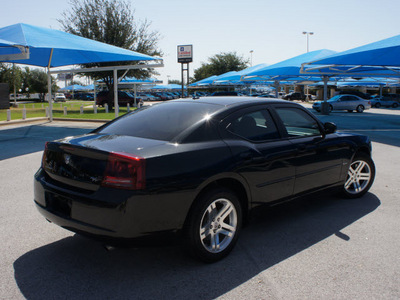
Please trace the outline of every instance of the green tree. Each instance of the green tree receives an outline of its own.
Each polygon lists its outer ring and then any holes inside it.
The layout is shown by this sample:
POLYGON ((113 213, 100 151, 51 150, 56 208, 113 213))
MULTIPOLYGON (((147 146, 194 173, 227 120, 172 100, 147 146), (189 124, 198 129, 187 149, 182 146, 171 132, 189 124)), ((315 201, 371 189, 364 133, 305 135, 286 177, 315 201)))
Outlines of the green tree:
POLYGON ((16 65, 11 64, 7 63, 0 63, 0 82, 9 84, 9 91, 10 93, 14 93, 14 82, 15 84, 15 88, 17 92, 17 94, 22 85, 22 72, 21 68, 16 65))
MULTIPOLYGON (((39 93, 40 98, 43 102, 44 100, 45 95, 48 91, 47 82, 48 78, 46 72, 40 69, 33 69, 29 71, 29 76, 27 82, 28 82, 29 92, 32 93, 39 93)), ((52 75, 51 79, 52 85, 52 92, 54 93, 58 88, 55 84, 55 79, 52 75)))
MULTIPOLYGON (((158 42, 160 37, 158 31, 150 31, 151 22, 146 21, 140 21, 136 19, 128 1, 120 0, 70 0, 71 9, 62 12, 62 19, 58 20, 63 30, 70 33, 123 48, 138 52, 152 56, 161 56, 162 52, 158 48, 158 42)), ((96 80, 98 79, 103 80, 111 91, 113 76, 112 72, 97 72, 85 74, 96 80)), ((158 74, 152 69, 130 70, 125 76, 134 76, 140 79, 147 78, 154 74, 158 74)), ((110 63, 88 64, 84 67, 105 66, 110 66, 132 64, 132 62, 122 62, 116 63, 110 63)), ((119 71, 117 76, 122 76, 125 71, 119 71)))
POLYGON ((220 75, 230 71, 239 71, 244 69, 248 67, 249 61, 243 58, 243 56, 239 56, 236 52, 230 52, 228 53, 223 53, 217 54, 209 58, 208 59, 208 63, 202 63, 201 66, 194 71, 194 81, 198 81, 204 79, 213 75, 220 75))

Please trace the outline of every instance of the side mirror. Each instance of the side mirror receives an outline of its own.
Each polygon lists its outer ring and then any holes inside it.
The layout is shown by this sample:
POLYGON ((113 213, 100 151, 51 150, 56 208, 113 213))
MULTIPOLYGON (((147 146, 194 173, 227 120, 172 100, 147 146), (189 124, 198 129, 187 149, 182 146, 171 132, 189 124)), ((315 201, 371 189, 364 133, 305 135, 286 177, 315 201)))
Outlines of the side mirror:
POLYGON ((332 122, 328 122, 324 123, 324 126, 325 134, 329 134, 334 133, 336 132, 337 128, 336 124, 332 122))

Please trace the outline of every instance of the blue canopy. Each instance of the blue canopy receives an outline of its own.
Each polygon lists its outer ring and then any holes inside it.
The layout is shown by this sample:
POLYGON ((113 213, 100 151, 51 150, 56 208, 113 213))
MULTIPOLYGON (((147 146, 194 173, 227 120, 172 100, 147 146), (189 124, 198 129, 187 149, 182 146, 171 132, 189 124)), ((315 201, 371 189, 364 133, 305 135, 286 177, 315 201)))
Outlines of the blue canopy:
POLYGON ((350 74, 367 74, 384 76, 389 75, 400 76, 400 35, 389 38, 345 51, 323 58, 312 59, 305 63, 303 68, 305 73, 323 73, 328 75, 333 74, 339 74, 343 73, 350 74))
MULTIPOLYGON (((152 89, 167 90, 175 90, 173 89, 177 90, 182 89, 182 86, 177 84, 170 84, 166 85, 157 85, 153 87, 152 88, 152 89)), ((185 89, 186 89, 185 85, 184 88, 185 89)))
POLYGON ((80 85, 75 84, 73 85, 72 85, 62 88, 59 89, 59 91, 71 91, 86 90, 86 88, 85 87, 80 85))
POLYGON ((336 53, 335 51, 324 49, 306 53, 283 61, 248 73, 243 76, 241 80, 253 80, 257 77, 261 77, 261 79, 283 80, 287 78, 298 76, 305 76, 299 72, 302 64, 309 61, 319 59, 336 53))
MULTIPOLYGON (((13 62, 23 64, 45 67, 57 67, 76 64, 80 64, 117 61, 135 61, 156 60, 161 58, 153 57, 125 49, 88 39, 61 31, 24 24, 19 24, 0 28, 0 40, 19 45, 29 47, 29 59, 7 60, 7 62, 13 62)), ((16 53, 20 50, 17 47, 10 50, 10 46, 5 48, 0 47, 0 55, 16 53)))
POLYGON ((209 77, 196 82, 189 85, 189 86, 194 87, 206 86, 211 85, 214 79, 217 78, 217 75, 213 75, 209 77))
POLYGON ((268 66, 268 64, 262 63, 264 64, 259 64, 245 69, 240 71, 234 72, 236 71, 228 72, 219 76, 213 80, 214 84, 225 83, 229 82, 234 83, 238 83, 241 79, 242 76, 254 71, 264 68, 268 66))
POLYGON ((142 79, 138 79, 134 77, 127 77, 123 79, 118 83, 123 83, 140 84, 148 84, 160 82, 156 79, 152 78, 142 79))

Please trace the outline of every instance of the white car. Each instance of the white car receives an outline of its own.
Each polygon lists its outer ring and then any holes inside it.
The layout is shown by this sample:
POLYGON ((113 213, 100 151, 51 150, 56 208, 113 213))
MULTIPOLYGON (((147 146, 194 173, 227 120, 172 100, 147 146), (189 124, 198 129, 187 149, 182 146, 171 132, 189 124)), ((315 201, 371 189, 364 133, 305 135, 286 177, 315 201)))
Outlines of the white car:
POLYGON ((66 100, 66 98, 64 94, 62 93, 56 93, 54 97, 54 102, 65 102, 66 100))
MULTIPOLYGON (((371 109, 371 102, 354 95, 349 95, 343 94, 345 95, 337 95, 326 101, 329 105, 329 111, 336 110, 347 110, 349 113, 355 110, 359 113, 361 113, 366 109, 371 109)), ((318 101, 313 104, 313 109, 319 112, 322 110, 322 105, 323 101, 318 101)))

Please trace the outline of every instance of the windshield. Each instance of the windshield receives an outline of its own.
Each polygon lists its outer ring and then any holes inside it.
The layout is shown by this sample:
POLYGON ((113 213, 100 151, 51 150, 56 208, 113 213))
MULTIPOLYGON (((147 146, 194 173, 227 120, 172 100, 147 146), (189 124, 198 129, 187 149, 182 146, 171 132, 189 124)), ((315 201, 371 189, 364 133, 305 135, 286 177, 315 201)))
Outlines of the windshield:
POLYGON ((128 114, 104 127, 99 128, 96 132, 106 134, 125 135, 158 140, 171 141, 186 129, 200 121, 209 118, 215 112, 221 108, 220 104, 200 103, 194 101, 192 102, 167 102, 145 107, 128 114))

